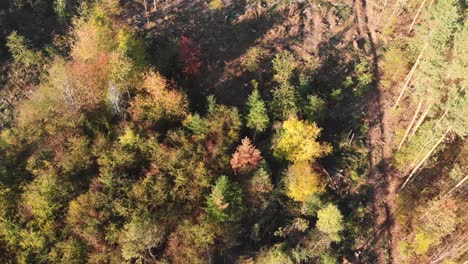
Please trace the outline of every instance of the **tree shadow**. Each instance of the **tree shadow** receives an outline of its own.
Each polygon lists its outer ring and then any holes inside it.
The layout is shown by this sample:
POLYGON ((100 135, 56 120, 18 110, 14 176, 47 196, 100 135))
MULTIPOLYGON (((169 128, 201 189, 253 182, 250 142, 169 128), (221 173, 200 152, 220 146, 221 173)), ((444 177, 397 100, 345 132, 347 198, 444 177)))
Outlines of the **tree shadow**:
MULTIPOLYGON (((242 106, 251 90, 246 88, 251 76, 242 69, 238 68, 230 70, 235 72, 228 72, 228 63, 238 58, 265 35, 267 31, 283 22, 283 16, 267 12, 261 16, 254 13, 246 19, 238 19, 247 12, 247 5, 246 0, 234 1, 223 10, 209 10, 206 4, 202 1, 178 1, 149 14, 147 19, 142 15, 137 23, 143 23, 144 33, 149 43, 149 50, 152 60, 160 71, 168 77, 176 81, 187 93, 190 99, 192 111, 204 111, 207 95, 214 94, 218 103, 234 106, 242 106), (178 42, 183 35, 190 38, 200 45, 202 56, 201 70, 199 74, 192 76, 182 73, 178 59, 178 42)), ((144 8, 133 3, 131 8, 144 8)))

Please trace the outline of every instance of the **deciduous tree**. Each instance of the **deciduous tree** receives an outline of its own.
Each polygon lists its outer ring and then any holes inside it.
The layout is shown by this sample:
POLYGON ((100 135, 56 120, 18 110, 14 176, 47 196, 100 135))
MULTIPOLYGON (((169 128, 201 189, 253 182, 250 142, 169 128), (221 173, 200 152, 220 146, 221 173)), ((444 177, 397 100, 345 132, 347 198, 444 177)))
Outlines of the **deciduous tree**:
POLYGON ((316 225, 319 230, 329 235, 332 240, 337 241, 341 240, 340 232, 344 229, 343 222, 343 217, 340 211, 336 205, 330 204, 317 212, 318 219, 316 225))
POLYGON ((321 174, 314 170, 308 162, 300 162, 291 165, 288 170, 285 176, 285 183, 286 187, 287 195, 294 200, 300 202, 304 202, 311 196, 318 193, 323 191, 325 186, 323 179, 321 174))
POLYGON ((316 140, 320 134, 321 130, 315 123, 309 123, 299 120, 294 117, 292 117, 285 121, 284 121, 282 126, 276 137, 275 145, 273 147, 274 151, 273 153, 276 157, 293 162, 313 161, 331 152, 332 148, 328 143, 321 144, 316 140))

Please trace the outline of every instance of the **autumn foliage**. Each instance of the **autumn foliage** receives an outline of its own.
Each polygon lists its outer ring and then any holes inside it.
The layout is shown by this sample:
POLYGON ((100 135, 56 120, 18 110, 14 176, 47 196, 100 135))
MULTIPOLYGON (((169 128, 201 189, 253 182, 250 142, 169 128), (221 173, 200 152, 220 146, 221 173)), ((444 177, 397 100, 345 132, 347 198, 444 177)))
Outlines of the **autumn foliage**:
POLYGON ((235 174, 239 172, 247 171, 256 168, 259 164, 259 163, 263 158, 261 155, 260 151, 253 146, 250 141, 246 136, 242 141, 241 145, 238 146, 236 152, 234 153, 230 162, 235 174))
POLYGON ((298 118, 291 117, 283 123, 281 130, 277 137, 277 142, 274 148, 274 156, 294 162, 313 161, 331 152, 332 148, 329 144, 325 143, 320 144, 317 140, 322 129, 318 127, 315 123, 309 123, 296 119, 298 118))
POLYGON ((131 111, 134 119, 139 120, 148 119, 154 121, 164 118, 165 119, 177 119, 185 117, 188 103, 184 95, 178 91, 169 88, 169 85, 166 79, 158 73, 153 71, 145 74, 143 84, 138 90, 140 92, 131 103, 131 111))
POLYGON ((289 167, 287 172, 285 182, 288 196, 292 199, 299 202, 303 202, 312 195, 323 191, 325 186, 324 181, 322 175, 307 162, 302 162, 293 164, 289 167))
POLYGON ((191 39, 182 35, 180 42, 179 50, 180 54, 180 60, 182 64, 183 70, 184 73, 192 75, 196 75, 199 74, 201 65, 201 51, 198 45, 191 39))

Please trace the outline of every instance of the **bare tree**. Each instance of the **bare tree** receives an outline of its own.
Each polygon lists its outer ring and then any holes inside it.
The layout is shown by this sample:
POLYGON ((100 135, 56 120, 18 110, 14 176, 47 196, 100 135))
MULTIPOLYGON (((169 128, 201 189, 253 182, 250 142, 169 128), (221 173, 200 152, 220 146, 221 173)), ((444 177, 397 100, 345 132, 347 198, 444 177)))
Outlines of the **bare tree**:
POLYGON ((122 111, 122 98, 120 90, 111 82, 109 82, 109 85, 107 93, 107 98, 111 107, 111 108, 115 114, 120 114, 122 111))

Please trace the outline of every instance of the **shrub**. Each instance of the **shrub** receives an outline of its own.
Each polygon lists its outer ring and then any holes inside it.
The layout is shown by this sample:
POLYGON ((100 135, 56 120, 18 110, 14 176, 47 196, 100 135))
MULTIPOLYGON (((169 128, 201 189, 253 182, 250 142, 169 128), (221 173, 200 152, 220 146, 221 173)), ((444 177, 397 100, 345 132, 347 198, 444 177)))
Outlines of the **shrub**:
POLYGON ((384 54, 381 65, 382 65, 382 73, 381 82, 383 87, 387 89, 396 84, 400 82, 406 75, 408 71, 407 66, 409 62, 409 58, 405 52, 405 51, 400 48, 396 46, 391 46, 384 54))
POLYGON ((307 98, 307 102, 304 108, 304 112, 306 117, 308 121, 313 122, 318 122, 323 121, 324 117, 325 119, 326 111, 325 113, 326 107, 326 103, 324 100, 317 96, 313 95, 308 95, 307 98))
POLYGON ((210 10, 220 10, 224 8, 224 5, 223 0, 210 0, 209 6, 210 10))
POLYGON ((289 84, 289 82, 297 65, 297 63, 293 55, 293 54, 286 50, 276 54, 275 57, 272 62, 273 64, 274 75, 273 79, 279 83, 279 84, 284 86, 289 84))
POLYGON ((361 59, 361 61, 356 65, 355 70, 357 77, 358 84, 357 88, 354 92, 355 96, 360 96, 364 94, 368 89, 373 80, 373 77, 372 66, 368 60, 366 59, 361 59))
POLYGON ((247 71, 252 72, 254 72, 258 70, 260 66, 259 64, 259 60, 262 54, 262 52, 260 48, 258 47, 251 47, 253 48, 249 48, 246 53, 246 61, 244 65, 247 71))
POLYGON ((433 237, 431 235, 424 232, 420 232, 422 233, 417 233, 414 239, 414 242, 412 246, 415 253, 419 255, 423 255, 424 254, 428 251, 431 245, 435 242, 433 237))
POLYGON ((286 85, 282 85, 278 87, 273 90, 273 98, 270 104, 270 108, 273 113, 274 117, 280 120, 284 120, 292 116, 296 115, 298 111, 297 100, 297 95, 294 87, 288 84, 286 85))

